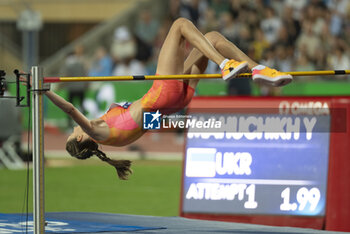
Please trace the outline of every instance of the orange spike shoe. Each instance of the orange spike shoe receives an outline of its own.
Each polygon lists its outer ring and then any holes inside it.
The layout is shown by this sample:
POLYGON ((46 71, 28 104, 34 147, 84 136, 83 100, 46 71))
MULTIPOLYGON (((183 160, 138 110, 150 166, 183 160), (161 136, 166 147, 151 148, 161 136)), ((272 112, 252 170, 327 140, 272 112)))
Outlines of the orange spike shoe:
POLYGON ((227 81, 231 79, 236 77, 238 75, 247 71, 248 67, 248 63, 245 61, 237 62, 239 61, 233 60, 228 60, 225 64, 221 71, 223 80, 227 81))
POLYGON ((252 78, 255 82, 260 83, 261 83, 273 86, 283 86, 288 84, 293 80, 292 76, 286 73, 278 71, 262 65, 259 65, 252 69, 252 78))

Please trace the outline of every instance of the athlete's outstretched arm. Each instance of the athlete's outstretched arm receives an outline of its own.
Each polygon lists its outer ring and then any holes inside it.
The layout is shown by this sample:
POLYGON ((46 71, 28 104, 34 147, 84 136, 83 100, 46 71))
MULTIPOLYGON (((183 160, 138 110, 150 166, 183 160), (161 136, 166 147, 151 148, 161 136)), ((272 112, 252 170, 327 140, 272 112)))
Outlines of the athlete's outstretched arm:
POLYGON ((46 91, 45 93, 48 98, 58 107, 70 116, 84 131, 90 135, 91 134, 93 130, 91 122, 76 108, 75 108, 73 104, 67 101, 55 93, 51 91, 46 91))
MULTIPOLYGON (((73 104, 67 101, 63 98, 55 93, 51 91, 45 91, 44 94, 58 107, 72 118, 87 134, 92 135, 96 135, 96 133, 94 134, 94 130, 92 125, 90 121, 76 108, 75 108, 73 104)), ((20 77, 21 82, 22 81, 26 81, 27 77, 20 77)), ((30 84, 32 84, 32 79, 30 76, 30 84)))

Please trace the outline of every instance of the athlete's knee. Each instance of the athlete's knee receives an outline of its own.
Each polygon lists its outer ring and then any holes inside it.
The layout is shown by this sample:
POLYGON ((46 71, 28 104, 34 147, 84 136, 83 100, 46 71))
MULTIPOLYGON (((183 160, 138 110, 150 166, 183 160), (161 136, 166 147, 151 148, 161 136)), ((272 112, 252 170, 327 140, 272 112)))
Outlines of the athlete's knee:
POLYGON ((192 22, 185 18, 182 17, 177 19, 173 22, 171 29, 172 30, 181 30, 181 28, 186 27, 184 26, 192 24, 192 22))
POLYGON ((207 32, 205 35, 205 37, 213 39, 223 36, 218 32, 216 31, 209 31, 211 32, 207 32))
POLYGON ((220 41, 224 39, 224 37, 219 32, 215 31, 213 31, 206 33, 205 36, 211 43, 215 48, 215 46, 219 41, 220 41))

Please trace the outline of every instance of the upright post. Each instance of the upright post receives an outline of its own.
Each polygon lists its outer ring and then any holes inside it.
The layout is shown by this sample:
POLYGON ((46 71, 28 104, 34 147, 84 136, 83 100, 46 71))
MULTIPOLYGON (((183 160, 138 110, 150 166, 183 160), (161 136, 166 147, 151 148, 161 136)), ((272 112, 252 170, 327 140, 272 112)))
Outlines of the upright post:
POLYGON ((43 99, 41 90, 43 89, 43 69, 39 67, 35 66, 31 69, 32 79, 32 118, 33 116, 32 124, 33 128, 32 132, 33 136, 33 210, 34 232, 36 234, 44 234, 45 230, 44 207, 44 137, 43 126, 44 128, 43 119, 43 99))

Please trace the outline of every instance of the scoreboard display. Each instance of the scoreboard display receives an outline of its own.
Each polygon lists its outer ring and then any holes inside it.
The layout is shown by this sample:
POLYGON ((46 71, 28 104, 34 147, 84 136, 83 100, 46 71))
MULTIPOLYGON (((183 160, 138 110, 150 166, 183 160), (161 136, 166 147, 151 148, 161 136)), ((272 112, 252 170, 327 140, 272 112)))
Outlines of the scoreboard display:
POLYGON ((251 132, 230 132, 229 126, 223 127, 228 130, 221 133, 214 133, 208 137, 208 133, 194 132, 188 131, 186 149, 186 162, 184 186, 184 196, 183 211, 188 212, 208 212, 232 214, 244 214, 248 213, 263 214, 316 215, 324 215, 325 205, 328 164, 329 134, 329 116, 306 117, 302 116, 254 115, 241 115, 233 117, 229 114, 223 115, 207 115, 198 113, 191 116, 195 118, 202 117, 220 119, 232 127, 236 121, 239 129, 243 125, 255 129, 251 132), (264 124, 270 121, 271 126, 285 125, 285 132, 275 132, 264 124), (258 132, 259 124, 265 125, 260 128, 267 128, 258 132), (229 124, 230 118, 233 125, 229 124))
MULTIPOLYGON (((210 121, 220 123, 218 128, 203 129, 191 128, 187 129, 184 153, 184 164, 181 197, 181 215, 187 217, 215 217, 226 216, 225 220, 236 221, 235 217, 247 217, 251 216, 270 217, 316 217, 320 229, 323 225, 326 214, 331 136, 332 132, 341 133, 347 133, 346 125, 339 125, 335 129, 331 119, 335 112, 346 121, 346 109, 333 110, 329 100, 269 99, 239 98, 223 99, 197 98, 192 101, 188 111, 190 118, 206 122, 210 121)), ((291 220, 290 226, 295 226, 291 220)), ((288 222, 279 225, 288 225, 288 222)))

